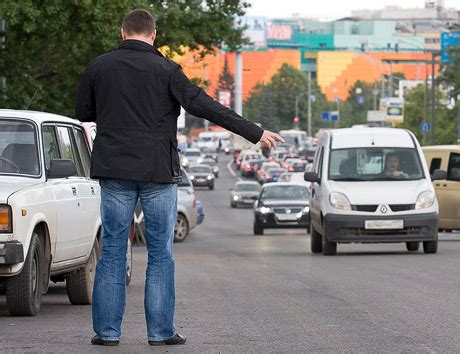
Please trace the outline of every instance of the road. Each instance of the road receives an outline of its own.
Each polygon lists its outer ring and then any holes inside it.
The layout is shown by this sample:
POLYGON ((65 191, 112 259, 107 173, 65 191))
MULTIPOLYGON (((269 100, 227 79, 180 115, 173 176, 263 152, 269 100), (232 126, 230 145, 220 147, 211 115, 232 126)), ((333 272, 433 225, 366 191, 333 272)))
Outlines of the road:
MULTIPOLYGON (((264 236, 252 236, 252 209, 231 209, 229 205, 229 191, 235 180, 225 167, 230 158, 221 156, 221 172, 214 191, 198 190, 198 196, 203 202, 206 215, 204 223, 196 228, 182 244, 175 244, 176 276, 176 322, 179 332, 188 336, 187 345, 180 347, 154 347, 156 352, 341 352, 460 352, 460 233, 442 234, 438 254, 407 253, 403 244, 374 245, 339 245, 337 257, 313 256, 309 251, 309 238, 304 230, 268 230, 264 236)), ((67 299, 64 286, 60 284, 52 287, 44 299, 42 309, 35 318, 12 317, 7 314, 4 296, 0 295, 0 352, 65 352, 70 353, 109 352, 107 348, 91 346, 89 342, 92 335, 90 306, 72 306, 67 299)), ((120 346, 109 350, 115 353, 142 353, 154 350, 147 345, 143 309, 143 283, 146 253, 142 246, 134 249, 134 276, 128 291, 128 301, 120 346)))

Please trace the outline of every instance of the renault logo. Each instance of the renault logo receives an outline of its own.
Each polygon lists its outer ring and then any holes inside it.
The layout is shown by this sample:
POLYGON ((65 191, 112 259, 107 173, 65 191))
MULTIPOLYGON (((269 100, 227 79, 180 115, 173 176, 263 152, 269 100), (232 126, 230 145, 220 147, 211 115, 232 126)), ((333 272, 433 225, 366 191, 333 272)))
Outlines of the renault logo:
POLYGON ((385 214, 386 212, 387 214, 388 209, 384 204, 383 207, 382 205, 380 209, 381 213, 385 214))

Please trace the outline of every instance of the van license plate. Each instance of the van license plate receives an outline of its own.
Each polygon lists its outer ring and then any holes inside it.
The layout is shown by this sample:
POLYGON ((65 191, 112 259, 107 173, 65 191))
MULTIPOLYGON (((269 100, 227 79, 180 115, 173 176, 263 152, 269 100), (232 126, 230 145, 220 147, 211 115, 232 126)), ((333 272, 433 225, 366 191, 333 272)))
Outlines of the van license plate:
POLYGON ((403 229, 404 227, 404 221, 402 220, 366 220, 365 223, 365 229, 403 229))

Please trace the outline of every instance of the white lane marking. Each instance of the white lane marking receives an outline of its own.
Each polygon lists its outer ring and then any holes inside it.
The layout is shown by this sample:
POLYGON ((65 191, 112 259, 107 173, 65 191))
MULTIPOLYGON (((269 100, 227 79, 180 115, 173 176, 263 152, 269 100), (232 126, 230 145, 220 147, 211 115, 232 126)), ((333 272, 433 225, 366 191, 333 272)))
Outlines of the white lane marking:
POLYGON ((227 165, 227 168, 229 172, 233 177, 237 178, 237 180, 241 181, 242 179, 236 175, 236 172, 232 169, 231 164, 232 166, 232 161, 231 159, 227 165))

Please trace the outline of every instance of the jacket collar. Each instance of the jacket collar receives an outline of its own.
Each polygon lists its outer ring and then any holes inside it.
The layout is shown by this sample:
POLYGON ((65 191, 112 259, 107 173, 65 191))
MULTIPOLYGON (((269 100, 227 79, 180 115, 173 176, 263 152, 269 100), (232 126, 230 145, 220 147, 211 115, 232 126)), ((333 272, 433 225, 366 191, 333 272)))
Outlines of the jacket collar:
POLYGON ((123 49, 134 50, 150 52, 159 56, 164 57, 158 50, 151 45, 145 42, 139 40, 129 39, 124 41, 119 45, 118 49, 123 49))

